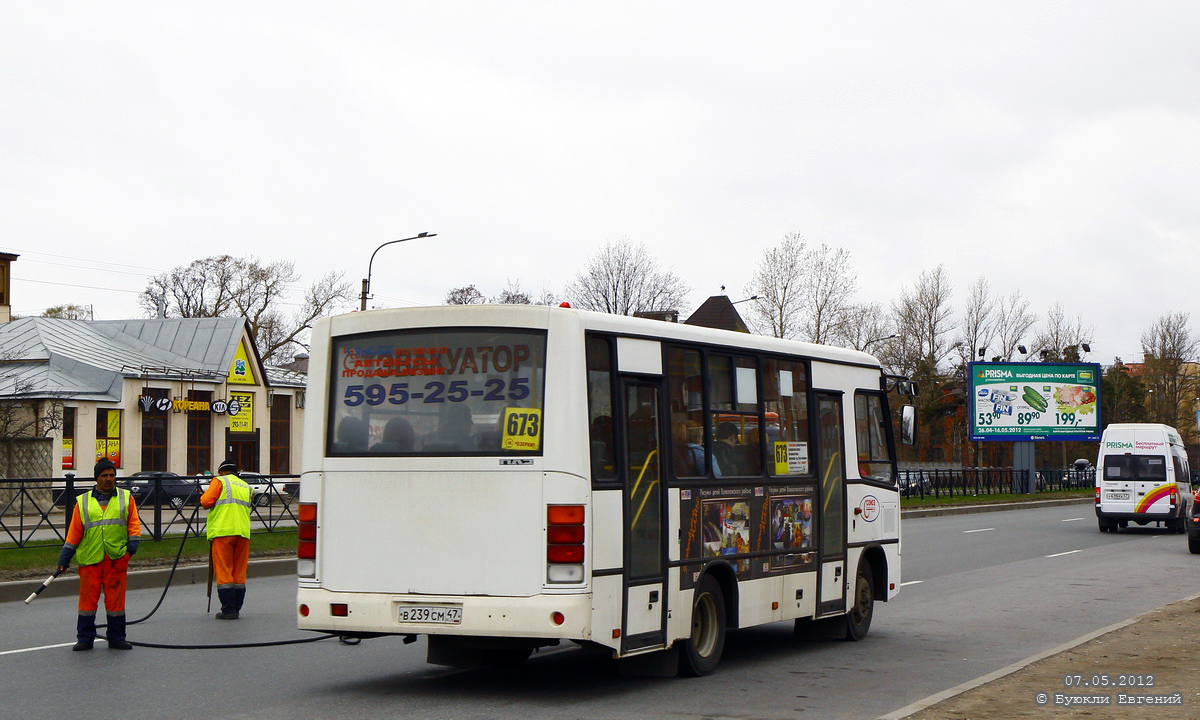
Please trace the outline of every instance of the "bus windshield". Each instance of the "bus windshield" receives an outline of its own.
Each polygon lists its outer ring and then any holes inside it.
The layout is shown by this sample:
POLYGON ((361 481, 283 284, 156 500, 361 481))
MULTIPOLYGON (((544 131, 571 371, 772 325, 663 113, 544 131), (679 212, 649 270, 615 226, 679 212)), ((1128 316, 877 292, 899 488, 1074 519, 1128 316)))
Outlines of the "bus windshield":
POLYGON ((520 455, 541 455, 542 446, 545 356, 545 333, 504 328, 488 329, 451 328, 391 331, 333 338, 326 451, 329 456, 520 455))

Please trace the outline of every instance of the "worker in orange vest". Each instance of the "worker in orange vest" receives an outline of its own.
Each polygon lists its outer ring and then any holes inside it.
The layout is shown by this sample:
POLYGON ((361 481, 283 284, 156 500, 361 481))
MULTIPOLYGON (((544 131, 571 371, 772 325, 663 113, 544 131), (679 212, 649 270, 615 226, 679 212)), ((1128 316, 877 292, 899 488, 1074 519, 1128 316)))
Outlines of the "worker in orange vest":
POLYGON ((236 475, 237 467, 235 461, 227 459, 218 467, 218 473, 200 499, 201 505, 210 510, 207 519, 207 536, 210 542, 211 561, 222 608, 214 617, 224 620, 238 619, 245 595, 249 551, 251 496, 250 486, 236 475))
POLYGON ((91 650, 97 634, 96 615, 100 594, 103 589, 107 617, 106 638, 110 649, 129 650, 132 646, 126 639, 125 601, 128 563, 140 543, 140 523, 135 503, 129 491, 115 486, 116 476, 115 464, 103 458, 94 467, 95 488, 78 496, 74 508, 65 543, 58 560, 59 572, 65 570, 74 556, 79 566, 79 590, 76 651, 91 650))

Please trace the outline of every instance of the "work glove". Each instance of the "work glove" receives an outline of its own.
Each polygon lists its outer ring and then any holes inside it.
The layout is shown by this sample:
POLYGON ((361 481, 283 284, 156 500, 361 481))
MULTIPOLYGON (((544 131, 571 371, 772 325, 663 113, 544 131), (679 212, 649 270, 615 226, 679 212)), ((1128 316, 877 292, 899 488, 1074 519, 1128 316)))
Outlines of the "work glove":
POLYGON ((131 557, 136 554, 140 540, 141 539, 135 538, 130 538, 127 542, 127 549, 128 553, 131 557))

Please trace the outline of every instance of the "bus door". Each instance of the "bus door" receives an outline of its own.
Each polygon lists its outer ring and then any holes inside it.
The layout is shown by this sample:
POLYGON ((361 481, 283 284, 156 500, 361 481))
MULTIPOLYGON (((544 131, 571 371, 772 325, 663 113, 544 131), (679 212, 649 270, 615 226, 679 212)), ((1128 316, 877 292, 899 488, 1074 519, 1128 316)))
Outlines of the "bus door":
POLYGON ((625 651, 664 645, 666 608, 665 555, 663 524, 663 463, 661 459, 663 445, 660 398, 660 382, 626 378, 622 381, 624 456, 622 461, 625 547, 624 566, 625 599, 622 624, 622 643, 625 651))
POLYGON ((818 466, 820 502, 820 540, 819 551, 820 565, 817 615, 845 612, 846 514, 842 398, 840 393, 817 392, 816 396, 818 424, 818 466))

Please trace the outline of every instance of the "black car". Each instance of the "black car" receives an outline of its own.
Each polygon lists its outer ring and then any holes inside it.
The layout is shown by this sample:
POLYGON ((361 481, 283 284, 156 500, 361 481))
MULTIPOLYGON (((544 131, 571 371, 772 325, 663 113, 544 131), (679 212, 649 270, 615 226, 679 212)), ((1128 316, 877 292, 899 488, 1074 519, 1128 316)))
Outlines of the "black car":
POLYGON ((198 481, 183 478, 175 473, 167 471, 144 471, 135 473, 126 479, 119 481, 118 485, 129 490, 138 506, 162 505, 167 504, 177 509, 190 505, 198 504, 204 488, 198 481))

